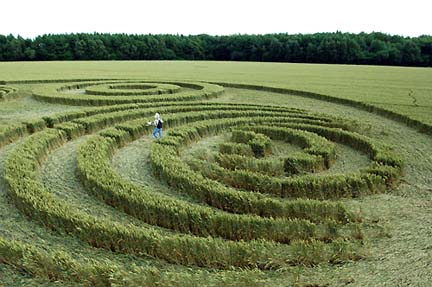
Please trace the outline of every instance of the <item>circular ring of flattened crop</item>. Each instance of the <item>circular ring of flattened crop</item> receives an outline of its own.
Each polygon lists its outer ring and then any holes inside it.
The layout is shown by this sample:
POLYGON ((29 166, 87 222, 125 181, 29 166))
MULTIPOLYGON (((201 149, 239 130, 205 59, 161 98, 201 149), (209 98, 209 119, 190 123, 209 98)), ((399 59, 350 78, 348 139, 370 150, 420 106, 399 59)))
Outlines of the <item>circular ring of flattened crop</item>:
POLYGON ((100 81, 71 83, 64 85, 56 83, 42 85, 33 89, 33 97, 42 101, 72 105, 88 105, 95 106, 140 103, 176 101, 185 101, 200 100, 212 98, 222 94, 224 90, 222 86, 214 84, 197 82, 164 81, 122 80, 98 80, 100 81))
POLYGON ((127 84, 123 83, 121 84, 95 85, 87 87, 85 90, 85 94, 90 95, 113 96, 129 96, 150 95, 173 94, 179 92, 181 88, 180 86, 171 84, 149 83, 142 84, 138 83, 133 83, 127 84))
MULTIPOLYGON (((218 186, 214 181, 237 188, 269 194, 280 197, 297 198, 332 199, 344 197, 357 197, 363 194, 375 193, 383 190, 397 182, 398 177, 402 170, 402 162, 398 155, 387 146, 359 134, 338 128, 323 126, 312 123, 296 123, 296 118, 283 119, 283 113, 278 113, 276 117, 265 113, 261 117, 255 113, 245 117, 230 119, 213 119, 199 122, 196 126, 191 123, 184 128, 173 132, 153 146, 152 161, 156 170, 160 171, 171 184, 176 185, 182 180, 193 182, 187 185, 187 190, 201 190, 203 184, 213 182, 208 185, 210 193, 219 193, 218 186), (334 148, 327 140, 333 141, 347 145, 368 155, 371 161, 369 168, 356 172, 341 174, 320 176, 309 173, 292 177, 273 177, 266 174, 266 166, 275 173, 284 174, 291 174, 303 170, 322 170, 328 168, 336 158, 334 148), (216 162, 211 162, 200 160, 192 161, 189 168, 180 157, 174 156, 187 146, 192 139, 198 139, 206 135, 215 135, 238 125, 243 134, 241 141, 238 136, 232 139, 233 143, 220 145, 216 162), (265 154, 268 139, 275 139, 299 144, 305 152, 288 155, 275 167, 269 162, 258 158, 265 154), (203 179, 199 180, 202 176, 211 180, 203 179), (197 176, 192 170, 201 174, 197 176), (193 176, 197 180, 189 180, 193 176), (263 135, 268 138, 262 140, 263 135), (269 122, 272 126, 268 127, 269 122)), ((235 197, 237 192, 227 192, 235 197)))
MULTIPOLYGON (((93 247, 106 249, 113 253, 130 254, 144 258, 152 257, 166 264, 184 265, 188 268, 231 269, 239 268, 276 269, 296 265, 312 266, 322 263, 336 263, 360 259, 362 255, 362 229, 358 215, 354 215, 339 199, 358 197, 383 191, 396 185, 403 168, 403 161, 390 147, 355 131, 354 127, 343 119, 295 108, 261 105, 197 101, 223 92, 222 86, 204 83, 130 80, 91 80, 74 83, 49 83, 35 89, 34 96, 39 100, 80 105, 107 105, 103 107, 92 107, 46 116, 39 120, 28 122, 7 134, 12 141, 28 132, 33 132, 12 150, 5 164, 5 177, 13 203, 22 213, 49 229, 71 235, 93 247), (93 215, 58 198, 41 182, 38 169, 52 152, 68 143, 90 134, 75 151, 76 179, 89 196, 131 220, 130 224, 93 215), (164 137, 150 143, 148 161, 156 181, 165 182, 172 193, 158 190, 150 185, 140 185, 120 175, 112 166, 113 155, 125 145, 150 134, 154 127, 149 121, 157 111, 163 116, 164 137), (331 168, 338 160, 336 144, 345 145, 369 157, 369 166, 356 171, 339 174, 320 174, 331 168), (212 136, 225 136, 224 141, 203 157, 190 158, 189 149, 212 136), (275 142, 292 144, 299 147, 298 151, 276 156, 274 149, 275 142)), ((102 270, 100 259, 92 270, 102 270)))
POLYGON ((18 90, 16 88, 8 86, 0 85, 0 101, 4 99, 6 99, 12 96, 13 98, 13 94, 18 90))

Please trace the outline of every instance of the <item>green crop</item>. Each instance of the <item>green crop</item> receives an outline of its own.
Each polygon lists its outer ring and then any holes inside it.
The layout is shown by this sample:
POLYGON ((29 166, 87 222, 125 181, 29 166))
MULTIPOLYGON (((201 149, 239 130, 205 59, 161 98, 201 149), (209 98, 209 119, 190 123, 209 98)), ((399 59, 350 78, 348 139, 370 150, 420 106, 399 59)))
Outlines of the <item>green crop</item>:
POLYGON ((399 150, 377 139, 377 131, 351 119, 309 111, 307 106, 300 108, 277 105, 274 100, 265 105, 266 98, 244 103, 235 98, 238 91, 270 94, 328 100, 386 115, 427 131, 427 124, 367 102, 326 95, 325 91, 288 88, 281 84, 247 83, 241 81, 226 83, 216 76, 210 81, 148 78, 56 79, 4 82, 8 86, 0 86, 0 97, 12 101, 41 101, 65 112, 45 113, 36 111, 13 122, 13 117, 0 127, 0 144, 5 151, 0 167, 11 208, 23 215, 22 220, 56 238, 70 240, 80 246, 76 252, 64 242, 65 252, 50 251, 49 242, 45 251, 30 245, 26 236, 14 239, 14 232, 0 230, 0 261, 31 275, 53 281, 68 281, 91 285, 110 286, 133 284, 144 278, 150 287, 179 278, 179 286, 209 278, 221 286, 242 274, 261 272, 259 276, 251 275, 251 280, 262 277, 271 285, 273 278, 289 270, 301 270, 318 265, 333 270, 332 265, 363 258, 367 236, 378 234, 375 219, 363 218, 354 197, 367 202, 368 195, 383 193, 397 188, 405 171, 410 169, 399 150), (65 159, 70 165, 70 186, 64 184, 65 192, 45 179, 58 177, 57 169, 51 167, 49 173, 44 171, 52 156, 66 149, 72 156, 65 159), (130 154, 129 162, 123 162, 145 176, 126 176, 114 168, 117 155, 137 143, 142 143, 143 153, 130 154), (344 170, 339 158, 341 145, 362 157, 365 164, 358 168, 344 170), (155 112, 161 113, 164 123, 164 138, 157 140, 149 139, 155 112), (67 193, 75 192, 74 188, 82 190, 75 205, 70 204, 67 193), (90 261, 82 260, 86 254, 80 250, 95 250, 90 261), (100 205, 116 216, 105 217, 99 210, 100 205), (193 156, 195 147, 205 150, 202 157, 193 156), (92 202, 95 208, 95 213, 87 211, 92 202), (81 197, 87 208, 79 208, 81 197), (74 105, 74 109, 66 109, 64 104, 74 105), (230 279, 215 279, 219 274, 230 279), (28 96, 20 94, 25 87, 28 96))

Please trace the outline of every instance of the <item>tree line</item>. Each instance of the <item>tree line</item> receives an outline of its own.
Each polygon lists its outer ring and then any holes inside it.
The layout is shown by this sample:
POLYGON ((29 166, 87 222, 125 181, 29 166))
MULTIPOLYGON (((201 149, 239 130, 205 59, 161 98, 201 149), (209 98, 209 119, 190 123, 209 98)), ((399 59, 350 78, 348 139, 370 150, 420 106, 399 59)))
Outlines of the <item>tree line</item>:
POLYGON ((415 66, 432 67, 432 36, 406 37, 381 33, 363 33, 357 34, 336 32, 336 33, 296 34, 238 35, 223 36, 197 35, 141 35, 88 33, 76 34, 47 34, 31 39, 10 35, 0 35, 0 61, 100 60, 210 60, 315 63, 415 66))

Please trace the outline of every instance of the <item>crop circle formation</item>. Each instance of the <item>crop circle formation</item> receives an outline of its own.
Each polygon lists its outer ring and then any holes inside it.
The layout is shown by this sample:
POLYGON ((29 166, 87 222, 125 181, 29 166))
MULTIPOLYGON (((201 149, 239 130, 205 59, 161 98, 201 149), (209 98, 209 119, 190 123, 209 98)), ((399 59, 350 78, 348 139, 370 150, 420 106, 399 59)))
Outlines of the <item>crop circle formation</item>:
MULTIPOLYGON (((72 236, 93 247, 144 258, 149 257, 170 264, 215 269, 255 268, 263 270, 273 270, 294 265, 313 266, 322 262, 337 263, 362 258, 362 231, 359 223, 361 219, 338 200, 345 198, 353 198, 384 191, 395 186, 403 168, 402 161, 392 148, 357 132, 355 128, 341 118, 285 107, 209 102, 203 100, 216 97, 224 92, 223 86, 204 82, 137 80, 84 80, 77 82, 60 82, 39 84, 33 91, 33 97, 41 101, 71 105, 90 106, 75 112, 66 112, 46 116, 2 132, 2 144, 23 138, 10 153, 5 163, 5 177, 14 205, 30 220, 37 222, 48 230, 72 236), (76 151, 76 176, 91 196, 117 210, 145 223, 145 225, 127 224, 93 216, 85 211, 68 205, 47 189, 37 174, 49 154, 68 143, 87 135, 76 151), (146 124, 157 111, 164 118, 164 137, 151 143, 149 159, 154 176, 179 196, 170 195, 133 182, 119 175, 112 166, 113 155, 127 144, 150 135, 152 127, 146 124), (370 163, 366 168, 339 174, 325 173, 338 159, 336 145, 344 145, 368 156, 370 163), (216 136, 225 139, 209 151, 186 156, 195 143, 216 136), (296 152, 284 154, 275 152, 274 146, 286 143, 298 147, 296 152)), ((78 268, 103 276, 109 273, 102 260, 78 268)))
POLYGON ((75 105, 111 105, 131 103, 143 103, 171 101, 186 101, 208 99, 217 96, 223 92, 223 87, 214 84, 197 82, 176 82, 172 81, 158 82, 135 80, 130 80, 120 81, 83 81, 75 84, 57 85, 59 84, 45 85, 33 90, 33 96, 40 100, 55 103, 59 103, 75 105))

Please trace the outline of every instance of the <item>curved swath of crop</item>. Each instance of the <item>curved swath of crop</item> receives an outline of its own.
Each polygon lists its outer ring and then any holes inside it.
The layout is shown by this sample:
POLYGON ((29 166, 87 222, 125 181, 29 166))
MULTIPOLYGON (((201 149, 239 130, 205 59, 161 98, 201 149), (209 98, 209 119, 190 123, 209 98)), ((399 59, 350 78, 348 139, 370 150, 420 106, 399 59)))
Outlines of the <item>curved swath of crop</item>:
POLYGON ((17 90, 16 88, 8 86, 2 85, 0 85, 0 101, 8 98, 13 97, 13 95, 17 90))
MULTIPOLYGON (((150 83, 135 83, 127 83, 105 84, 98 84, 93 86, 89 86, 85 88, 85 94, 90 95, 115 96, 129 96, 163 94, 171 94, 181 91, 182 86, 172 84, 150 83)), ((203 87, 198 85, 195 86, 191 84, 189 87, 192 87, 198 90, 203 87)))
POLYGON ((55 83, 43 85, 34 91, 34 96, 45 101, 81 105, 108 105, 103 107, 91 107, 78 111, 53 115, 12 127, 4 132, 0 140, 5 143, 32 132, 10 154, 5 167, 5 175, 14 204, 23 214, 52 230, 70 234, 95 247, 140 256, 150 256, 174 264, 226 269, 236 267, 270 269, 299 264, 312 265, 322 262, 338 262, 360 258, 362 241, 357 218, 337 199, 360 196, 383 191, 396 185, 404 164, 390 147, 357 133, 342 119, 286 107, 202 102, 194 100, 215 96, 224 90, 221 86, 203 83, 130 80, 106 80, 64 84, 55 83), (109 205, 150 225, 150 227, 123 224, 94 217, 81 210, 69 206, 48 191, 37 175, 47 155, 67 142, 86 134, 93 134, 79 148, 76 155, 78 176, 88 192, 109 205), (177 192, 185 194, 185 198, 173 197, 152 188, 133 183, 119 175, 110 164, 115 151, 149 133, 153 129, 146 124, 156 111, 163 114, 165 137, 152 143, 150 157, 154 174, 177 192), (368 168, 344 174, 321 175, 320 171, 330 168, 337 159, 335 143, 346 145, 368 155, 371 164, 368 168), (231 135, 231 140, 220 145, 212 160, 185 158, 185 151, 199 141, 215 135, 231 135), (274 141, 298 145, 302 151, 282 156, 276 165, 269 156, 274 141))
POLYGON ((39 86, 33 90, 33 97, 39 100, 53 103, 57 103, 73 105, 89 105, 94 106, 111 105, 131 103, 141 103, 173 101, 182 101, 208 99, 220 95, 223 91, 223 87, 219 85, 199 82, 177 82, 171 81, 157 82, 137 80, 110 80, 106 81, 82 82, 68 85, 54 84, 47 84, 39 86))

